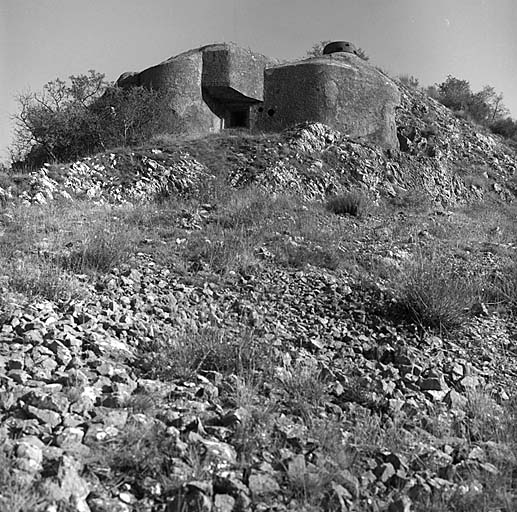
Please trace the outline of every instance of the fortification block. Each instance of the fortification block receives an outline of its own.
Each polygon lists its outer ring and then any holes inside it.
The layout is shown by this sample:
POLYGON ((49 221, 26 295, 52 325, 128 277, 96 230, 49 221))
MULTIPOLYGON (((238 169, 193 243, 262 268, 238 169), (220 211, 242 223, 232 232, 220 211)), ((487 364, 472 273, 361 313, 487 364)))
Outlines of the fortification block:
POLYGON ((117 84, 122 87, 143 86, 151 89, 167 91, 172 116, 181 121, 184 130, 189 133, 198 133, 215 132, 223 128, 238 127, 251 128, 255 114, 255 106, 263 100, 263 75, 265 67, 276 62, 264 56, 239 47, 230 43, 220 43, 206 46, 183 53, 138 73, 125 73, 118 79, 117 84))
POLYGON ((320 122, 353 137, 366 139, 388 148, 398 148, 394 110, 400 102, 400 94, 397 87, 389 78, 356 55, 354 44, 344 41, 337 41, 326 46, 322 56, 280 65, 273 60, 231 43, 212 44, 183 53, 138 73, 124 73, 116 83, 122 87, 142 86, 168 92, 171 119, 187 133, 207 133, 235 127, 272 131, 279 131, 301 122, 320 122))
POLYGON ((321 122, 345 134, 358 138, 364 138, 387 148, 398 148, 394 112, 396 106, 400 104, 400 94, 396 85, 386 76, 353 53, 339 52, 273 67, 265 71, 264 104, 257 120, 257 127, 265 131, 278 131, 298 123, 308 121, 321 122))

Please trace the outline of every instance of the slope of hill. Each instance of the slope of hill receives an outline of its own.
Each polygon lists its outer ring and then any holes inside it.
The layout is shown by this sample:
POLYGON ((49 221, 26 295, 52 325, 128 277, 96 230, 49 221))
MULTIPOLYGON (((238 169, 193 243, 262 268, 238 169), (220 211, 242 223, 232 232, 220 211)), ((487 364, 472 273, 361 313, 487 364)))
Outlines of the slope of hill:
POLYGON ((516 506, 517 444, 515 386, 517 371, 517 229, 514 206, 516 155, 498 139, 476 131, 440 105, 410 89, 403 89, 403 104, 397 115, 403 151, 386 153, 317 124, 300 126, 279 135, 256 135, 234 132, 196 139, 162 138, 149 147, 115 150, 66 165, 51 165, 4 188, 0 223, 0 510, 25 511, 334 511, 513 511, 516 506))
MULTIPOLYGON (((511 201, 516 192, 515 172, 517 168, 516 153, 498 137, 478 131, 470 124, 456 117, 445 107, 415 89, 407 88, 401 84, 402 104, 397 113, 397 123, 402 152, 384 152, 379 148, 349 139, 321 124, 302 125, 281 134, 255 135, 233 132, 196 139, 167 137, 158 138, 152 147, 129 150, 115 150, 66 165, 47 166, 31 175, 24 185, 23 199, 42 203, 58 195, 84 196, 110 201, 150 199, 156 196, 196 190, 196 183, 205 183, 209 175, 223 176, 236 186, 258 183, 267 191, 296 193, 305 197, 318 198, 356 186, 373 196, 398 194, 413 189, 425 192, 434 200, 446 204, 491 198, 511 201)), ((18 194, 13 188, 0 188, 0 198, 18 194)))

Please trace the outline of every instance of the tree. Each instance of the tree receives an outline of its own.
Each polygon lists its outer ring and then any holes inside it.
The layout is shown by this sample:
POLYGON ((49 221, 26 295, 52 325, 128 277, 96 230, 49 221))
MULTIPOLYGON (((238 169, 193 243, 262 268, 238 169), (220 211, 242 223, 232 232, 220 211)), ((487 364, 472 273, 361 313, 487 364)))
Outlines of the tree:
POLYGON ((447 79, 442 83, 438 85, 438 100, 444 105, 452 110, 459 111, 466 110, 472 98, 472 92, 468 81, 458 79, 450 75, 448 75, 447 79))
MULTIPOLYGON (((324 47, 332 41, 330 40, 325 40, 316 43, 308 50, 306 56, 309 57, 314 57, 321 56, 323 52, 324 47)), ((369 60, 369 56, 366 53, 362 48, 356 48, 356 55, 357 55, 364 60, 367 61, 369 60)))
POLYGON ((180 131, 180 125, 170 108, 170 103, 166 93, 138 87, 127 89, 112 86, 104 80, 104 75, 91 70, 88 74, 71 76, 68 83, 60 79, 47 83, 39 94, 30 92, 19 95, 18 100, 20 111, 15 117, 16 123, 15 138, 11 150, 12 159, 21 161, 22 165, 39 166, 45 162, 70 160, 108 147, 125 146, 145 142, 158 133, 180 131))
POLYGON ((490 127, 493 133, 497 134, 509 139, 513 139, 517 140, 517 121, 514 121, 511 117, 507 117, 496 121, 490 127))
POLYGON ((508 114, 508 110, 503 103, 503 96, 500 92, 498 95, 492 86, 484 86, 481 91, 474 93, 471 89, 468 81, 459 79, 449 75, 444 82, 436 86, 438 92, 437 99, 444 105, 457 112, 463 112, 465 116, 478 123, 484 126, 489 126, 500 119, 504 119, 508 114))
POLYGON ((58 160, 72 158, 96 148, 99 144, 97 120, 89 108, 91 104, 100 98, 107 85, 103 74, 90 70, 87 74, 71 76, 68 83, 59 78, 44 85, 43 90, 38 93, 28 92, 18 95, 19 113, 15 115, 15 137, 11 153, 20 157, 28 156, 35 146, 35 151, 48 160, 58 160))
POLYGON ((503 94, 501 93, 497 94, 495 90, 492 86, 484 86, 482 90, 474 95, 473 100, 473 104, 482 106, 479 118, 480 122, 488 125, 493 123, 508 116, 509 112, 505 105, 503 103, 503 94))
POLYGON ((99 139, 103 147, 124 146, 138 144, 148 140, 154 135, 160 133, 181 131, 180 122, 171 110, 169 104, 169 98, 166 92, 147 89, 143 87, 133 87, 125 89, 118 87, 109 87, 102 98, 93 104, 91 110, 98 119, 99 131, 99 139))

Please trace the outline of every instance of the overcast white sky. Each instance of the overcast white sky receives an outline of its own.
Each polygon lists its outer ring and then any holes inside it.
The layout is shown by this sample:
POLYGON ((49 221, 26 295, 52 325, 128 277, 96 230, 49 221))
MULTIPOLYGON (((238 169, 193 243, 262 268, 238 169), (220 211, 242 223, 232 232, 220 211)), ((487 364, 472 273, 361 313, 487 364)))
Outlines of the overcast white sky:
POLYGON ((8 118, 16 111, 15 94, 28 89, 39 90, 48 81, 93 69, 105 73, 108 79, 114 80, 124 71, 144 69, 182 51, 213 42, 231 41, 273 57, 291 59, 304 56, 307 49, 320 40, 349 40, 364 49, 373 63, 393 74, 413 74, 425 85, 443 81, 448 74, 470 81, 473 89, 478 91, 484 85, 491 85, 504 94, 506 104, 517 118, 517 0, 188 0, 0 0, 0 154, 5 157, 5 149, 12 139, 12 125, 8 118))

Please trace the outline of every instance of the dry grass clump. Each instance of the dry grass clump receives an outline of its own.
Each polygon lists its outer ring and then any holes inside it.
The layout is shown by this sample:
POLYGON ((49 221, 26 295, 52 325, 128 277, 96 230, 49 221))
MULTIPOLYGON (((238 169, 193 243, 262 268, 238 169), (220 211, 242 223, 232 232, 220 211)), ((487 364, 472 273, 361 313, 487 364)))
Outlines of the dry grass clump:
POLYGON ((272 349, 254 336, 253 332, 244 329, 238 336, 233 336, 223 330, 209 327, 196 332, 189 332, 174 339, 162 339, 144 343, 140 348, 142 355, 141 367, 151 378, 170 379, 181 378, 186 379, 194 377, 198 373, 215 371, 225 374, 235 374, 239 375, 259 368, 264 369, 273 364, 274 356, 272 349))
POLYGON ((396 195, 385 200, 385 202, 394 208, 399 209, 407 210, 412 212, 421 214, 426 212, 431 208, 432 204, 431 197, 421 190, 410 189, 405 191, 399 191, 396 195))
POLYGON ((399 286, 400 294, 400 303, 414 321, 423 327, 450 330, 460 326, 466 320, 473 305, 480 300, 482 289, 481 283, 479 278, 466 272, 457 266, 449 259, 435 255, 427 256, 419 253, 408 265, 399 286))
POLYGON ((286 408, 290 413, 301 417, 306 423, 310 424, 315 411, 318 407, 323 405, 328 396, 327 387, 321 375, 321 371, 314 361, 309 360, 307 361, 298 361, 279 371, 278 378, 280 386, 284 393, 284 401, 286 408))
POLYGON ((34 255, 30 255, 10 260, 0 258, 1 267, 0 278, 4 277, 4 282, 8 290, 33 298, 38 297, 57 302, 64 302, 85 296, 87 292, 82 284, 76 277, 65 271, 51 258, 34 255))
POLYGON ((517 314, 517 263, 512 262, 493 274, 490 281, 487 296, 488 301, 498 306, 501 306, 512 314, 517 314))
POLYGON ((130 421, 119 435, 90 445, 91 451, 87 461, 88 472, 95 475, 118 477, 123 476, 125 481, 136 481, 141 482, 144 478, 160 485, 167 492, 177 487, 179 483, 172 477, 174 461, 179 454, 176 448, 176 439, 166 433, 166 429, 157 422, 142 422, 130 421))
POLYGON ((351 191, 346 193, 329 198, 326 204, 326 208, 333 213, 340 215, 348 214, 355 217, 359 217, 364 213, 365 205, 366 204, 364 195, 355 191, 351 191))
POLYGON ((91 225, 85 227, 80 242, 66 255, 61 258, 61 264, 66 268, 81 274, 91 272, 101 273, 106 272, 126 261, 134 250, 138 242, 139 235, 138 230, 131 227, 122 222, 107 220, 102 220, 91 225))
POLYGON ((33 512, 37 510, 41 510, 45 503, 44 495, 38 488, 38 479, 33 479, 16 468, 16 459, 13 449, 8 449, 4 445, 3 449, 0 449, 0 510, 12 512, 33 512))
POLYGON ((181 256, 187 263, 191 270, 210 270, 224 275, 231 271, 238 271, 245 270, 258 264, 254 251, 259 242, 255 233, 250 233, 243 229, 226 229, 219 226, 211 226, 203 232, 196 233, 187 239, 185 243, 181 248, 181 256))
POLYGON ((276 253, 279 262, 287 266, 298 268, 303 268, 310 264, 315 267, 326 268, 331 270, 335 270, 339 267, 341 260, 341 256, 338 251, 331 248, 324 248, 320 246, 310 246, 305 244, 291 243, 287 242, 282 244, 277 244, 274 249, 276 253))
POLYGON ((271 195, 258 188, 252 187, 241 190, 233 190, 227 197, 224 203, 218 205, 215 216, 214 223, 225 228, 233 228, 256 229, 268 224, 277 213, 284 207, 288 200, 283 198, 272 198, 271 195))

